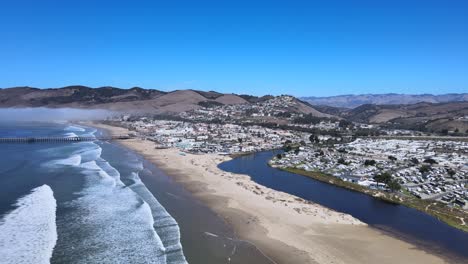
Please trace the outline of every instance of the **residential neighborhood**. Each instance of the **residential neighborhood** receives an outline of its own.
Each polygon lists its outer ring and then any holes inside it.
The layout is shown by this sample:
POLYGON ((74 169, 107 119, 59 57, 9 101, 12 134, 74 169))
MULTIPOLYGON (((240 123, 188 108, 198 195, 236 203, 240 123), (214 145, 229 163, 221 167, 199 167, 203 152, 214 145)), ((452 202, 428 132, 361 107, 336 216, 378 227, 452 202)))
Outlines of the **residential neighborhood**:
POLYGON ((388 173, 400 184, 402 189, 421 199, 435 199, 451 205, 459 206, 466 209, 468 198, 467 184, 468 180, 468 143, 455 141, 392 140, 378 139, 366 139, 360 138, 350 143, 336 145, 332 148, 309 145, 299 147, 297 151, 286 152, 280 157, 276 157, 271 161, 271 165, 286 168, 291 167, 298 168, 308 171, 319 171, 364 186, 377 189, 387 189, 386 184, 375 180, 375 176, 384 173, 388 173))

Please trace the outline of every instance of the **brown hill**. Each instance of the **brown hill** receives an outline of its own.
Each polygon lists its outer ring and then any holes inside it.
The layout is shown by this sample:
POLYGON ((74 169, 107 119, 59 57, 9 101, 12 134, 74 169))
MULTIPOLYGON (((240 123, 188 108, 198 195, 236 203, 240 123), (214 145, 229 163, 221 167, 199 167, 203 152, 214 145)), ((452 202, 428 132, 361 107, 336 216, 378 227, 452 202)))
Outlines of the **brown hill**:
POLYGON ((216 100, 214 101, 221 103, 225 105, 242 104, 248 104, 249 102, 239 96, 232 94, 226 94, 216 98, 216 100))
POLYGON ((0 90, 0 107, 65 107, 70 106, 83 107, 87 107, 99 104, 134 101, 141 100, 150 100, 158 97, 166 93, 156 90, 148 90, 136 87, 129 89, 122 89, 111 87, 90 88, 83 86, 68 86, 61 88, 40 89, 27 87, 22 87, 3 89, 0 90))
POLYGON ((435 95, 429 94, 418 94, 414 95, 410 94, 400 94, 390 93, 388 94, 372 94, 350 95, 344 95, 325 97, 303 97, 301 99, 315 105, 323 105, 336 107, 353 108, 366 104, 383 105, 390 105, 413 104, 422 102, 437 103, 442 103, 462 101, 468 101, 468 93, 435 95))
MULTIPOLYGON (((27 87, 18 87, 14 88, 0 89, 0 108, 13 107, 40 107, 59 108, 63 107, 95 109, 103 109, 122 112, 152 113, 156 114, 167 113, 178 113, 192 110, 204 107, 228 105, 250 104, 254 104, 273 99, 273 96, 267 96, 261 97, 231 94, 224 94, 214 91, 178 90, 171 92, 164 92, 156 90, 139 88, 123 89, 112 87, 108 87, 92 88, 84 86, 69 86, 61 88, 42 89, 27 87)), ((291 106, 291 111, 306 113, 310 113, 316 116, 327 116, 315 109, 310 105, 299 100, 291 106)))
POLYGON ((465 132, 468 127, 468 102, 452 102, 448 103, 420 103, 409 105, 363 105, 348 111, 342 112, 342 116, 353 121, 365 123, 375 123, 395 127, 440 132, 444 130, 453 131, 457 130, 465 132))

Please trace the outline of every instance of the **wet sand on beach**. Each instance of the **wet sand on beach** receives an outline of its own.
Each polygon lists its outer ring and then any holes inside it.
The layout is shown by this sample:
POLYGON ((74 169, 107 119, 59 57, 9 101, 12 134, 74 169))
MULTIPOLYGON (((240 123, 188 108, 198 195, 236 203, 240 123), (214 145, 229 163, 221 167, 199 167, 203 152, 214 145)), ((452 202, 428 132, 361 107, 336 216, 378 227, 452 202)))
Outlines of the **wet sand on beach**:
MULTIPOLYGON (((137 152, 171 176, 198 199, 229 223, 240 238, 253 244, 276 263, 444 263, 443 259, 435 255, 420 250, 416 246, 385 234, 368 226, 352 216, 337 212, 286 193, 273 190, 255 183, 246 175, 234 174, 220 170, 216 165, 231 158, 215 154, 196 155, 187 153, 183 155, 176 149, 156 149, 153 142, 139 139, 121 140, 121 144, 137 152)), ((128 129, 100 124, 93 124, 116 134, 128 134, 128 129)))

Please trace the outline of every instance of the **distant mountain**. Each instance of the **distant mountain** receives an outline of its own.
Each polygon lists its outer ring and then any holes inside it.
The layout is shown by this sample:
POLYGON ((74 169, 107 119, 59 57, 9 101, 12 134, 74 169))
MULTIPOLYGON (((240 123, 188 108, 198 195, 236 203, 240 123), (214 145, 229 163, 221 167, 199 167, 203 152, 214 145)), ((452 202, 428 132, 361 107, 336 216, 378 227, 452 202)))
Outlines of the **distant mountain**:
POLYGON ((84 86, 69 86, 61 88, 42 89, 27 87, 19 87, 0 89, 0 108, 18 108, 31 107, 101 109, 128 113, 155 114, 175 114, 199 109, 223 106, 244 105, 238 108, 247 111, 260 110, 267 113, 257 118, 271 119, 280 112, 301 113, 323 118, 341 118, 356 122, 377 124, 388 127, 414 129, 439 132, 446 131, 461 131, 468 134, 468 94, 426 95, 400 95, 396 94, 376 95, 349 95, 324 98, 305 98, 299 99, 288 96, 274 96, 268 95, 260 97, 248 95, 225 94, 214 91, 180 90, 167 92, 151 89, 145 89, 137 87, 126 89, 111 87, 92 88, 84 86), (333 102, 340 107, 321 105, 325 102, 333 102), (425 102, 411 103, 420 100, 431 100, 431 102, 425 102), (353 108, 342 107, 343 105, 350 106, 358 106, 353 108), (374 104, 362 104, 368 101, 374 104), (450 101, 441 103, 438 101, 450 101))
MULTIPOLYGON (((127 112, 152 113, 156 114, 167 113, 178 113, 210 106, 248 104, 254 104, 267 101, 276 97, 270 96, 259 97, 247 95, 225 94, 213 91, 182 90, 178 90, 170 92, 165 92, 152 89, 145 89, 137 87, 129 89, 124 89, 113 87, 108 87, 92 88, 84 86, 68 86, 61 88, 42 89, 27 87, 19 87, 0 89, 0 108, 14 107, 18 108, 23 107, 39 107, 60 108, 64 107, 77 108, 103 109, 115 111, 127 112)), ((316 110, 312 106, 298 102, 295 106, 294 111, 309 113, 315 113, 318 117, 323 114, 316 110)))
POLYGON ((364 123, 372 123, 390 127, 421 130, 435 132, 440 132, 444 130, 465 132, 468 133, 468 101, 463 102, 435 103, 429 103, 423 102, 415 104, 405 105, 374 105, 370 104, 362 105, 353 109, 349 109, 340 113, 340 116, 352 121, 364 123))
POLYGON ((351 95, 344 95, 325 97, 302 97, 301 99, 310 103, 313 105, 323 105, 335 107, 353 108, 367 104, 383 105, 404 104, 413 104, 422 102, 437 103, 441 103, 463 101, 468 101, 468 93, 458 94, 447 94, 439 95, 423 94, 419 95, 397 94, 392 93, 388 94, 373 94, 351 95))
POLYGON ((99 104, 122 102, 126 102, 138 100, 150 100, 161 96, 167 93, 156 90, 149 90, 136 87, 129 89, 121 89, 113 87, 108 87, 92 88, 84 86, 69 86, 61 88, 42 89, 27 87, 19 87, 4 89, 0 89, 0 107, 35 107, 46 106, 50 107, 69 106, 89 106, 99 104))
POLYGON ((222 104, 232 104, 247 103, 247 101, 237 95, 233 95, 218 93, 213 91, 209 92, 189 90, 178 90, 170 92, 165 92, 153 89, 145 89, 137 87, 129 89, 124 89, 113 87, 106 87, 92 88, 84 86, 69 86, 61 88, 42 89, 27 87, 20 87, 0 89, 0 107, 41 107, 58 108, 62 107, 83 108, 104 109, 121 111, 163 113, 164 112, 180 112, 189 110, 200 107, 200 103, 206 101, 213 101, 222 104))

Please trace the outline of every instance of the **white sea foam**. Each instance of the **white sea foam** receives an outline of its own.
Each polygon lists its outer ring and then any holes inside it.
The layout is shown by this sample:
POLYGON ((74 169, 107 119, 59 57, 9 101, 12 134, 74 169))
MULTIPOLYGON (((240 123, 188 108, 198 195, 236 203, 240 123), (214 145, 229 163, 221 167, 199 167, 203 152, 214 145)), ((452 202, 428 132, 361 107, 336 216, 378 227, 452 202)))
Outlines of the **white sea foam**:
POLYGON ((99 167, 108 175, 114 179, 115 179, 116 182, 122 186, 124 185, 120 180, 120 174, 118 170, 111 166, 108 162, 101 158, 100 157, 97 161, 99 162, 99 167))
MULTIPOLYGON (((58 219, 60 226, 66 226, 61 234, 62 240, 68 241, 66 245, 61 245, 61 251, 70 253, 58 253, 58 258, 67 263, 86 263, 90 262, 99 263, 166 263, 183 264, 187 263, 183 254, 180 242, 180 231, 176 222, 145 187, 136 173, 132 174, 130 178, 134 183, 128 188, 121 180, 120 172, 101 157, 102 149, 99 145, 93 142, 81 142, 79 151, 74 151, 72 156, 80 156, 80 163, 74 163, 86 177, 85 187, 78 195, 80 197, 67 204, 74 209, 62 219, 58 219), (73 252, 82 252, 75 256, 73 252), (78 239, 76 234, 82 234, 78 239)), ((143 163, 134 156, 128 156, 130 170, 139 171, 143 169, 143 163)), ((61 161, 60 164, 73 164, 61 161)))
POLYGON ((79 150, 74 152, 74 154, 80 155, 83 163, 90 161, 94 161, 100 158, 102 152, 102 148, 98 145, 92 142, 82 142, 80 146, 82 146, 79 150))
POLYGON ((51 167, 64 166, 79 166, 81 163, 81 156, 79 155, 71 155, 69 158, 63 159, 52 160, 52 161, 45 163, 45 166, 51 167))
POLYGON ((50 263, 50 259, 57 240, 57 234, 55 218, 56 218, 56 200, 54 199, 53 192, 49 186, 44 185, 37 188, 33 189, 31 193, 19 199, 16 205, 18 207, 5 216, 0 222, 0 262, 4 264, 15 263, 37 264, 46 263, 50 263))
POLYGON ((94 137, 96 132, 98 131, 95 129, 91 129, 86 133, 85 133, 80 136, 89 137, 94 137))
POLYGON ((98 175, 101 177, 98 179, 94 179, 95 183, 100 184, 110 184, 111 187, 115 187, 117 185, 123 186, 123 184, 114 177, 112 177, 95 162, 97 161, 90 161, 88 162, 83 163, 79 166, 84 169, 85 169, 85 173, 92 176, 98 175))
POLYGON ((92 161, 84 162, 80 165, 86 177, 86 187, 80 192, 80 196, 68 205, 74 208, 73 212, 63 220, 67 225, 67 230, 63 235, 65 239, 73 240, 77 232, 86 236, 75 241, 69 250, 73 252, 86 252, 71 262, 88 263, 88 262, 101 263, 166 263, 166 250, 160 238, 153 227, 154 220, 150 206, 135 193, 121 182, 119 172, 106 161, 101 158, 92 161))
POLYGON ((129 187, 133 190, 148 204, 154 217, 154 227, 156 231, 161 238, 161 240, 166 249, 167 259, 167 263, 182 264, 187 263, 184 255, 180 241, 180 230, 176 221, 166 210, 145 186, 139 177, 137 173, 132 173, 130 177, 134 183, 129 187))
POLYGON ((83 128, 76 125, 70 125, 68 126, 63 130, 68 131, 83 132, 87 131, 83 128))
POLYGON ((67 133, 63 136, 70 138, 74 137, 78 137, 78 135, 72 132, 68 132, 70 133, 67 133))

